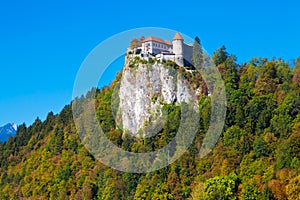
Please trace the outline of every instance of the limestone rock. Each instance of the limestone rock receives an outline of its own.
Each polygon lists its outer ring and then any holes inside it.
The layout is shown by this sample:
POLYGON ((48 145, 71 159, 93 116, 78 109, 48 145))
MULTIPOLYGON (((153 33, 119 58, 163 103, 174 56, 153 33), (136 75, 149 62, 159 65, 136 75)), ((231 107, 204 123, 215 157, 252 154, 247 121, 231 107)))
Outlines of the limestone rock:
MULTIPOLYGON (((136 136, 141 128, 145 127, 145 124, 151 119, 151 121, 161 122, 162 113, 161 110, 163 104, 170 104, 186 102, 187 103, 194 99, 194 92, 190 88, 187 80, 183 79, 176 69, 167 67, 162 64, 140 64, 133 68, 127 67, 123 69, 122 80, 121 78, 119 93, 119 105, 117 121, 118 126, 122 127, 122 129, 136 136)), ((147 135, 143 135, 144 138, 147 135)))

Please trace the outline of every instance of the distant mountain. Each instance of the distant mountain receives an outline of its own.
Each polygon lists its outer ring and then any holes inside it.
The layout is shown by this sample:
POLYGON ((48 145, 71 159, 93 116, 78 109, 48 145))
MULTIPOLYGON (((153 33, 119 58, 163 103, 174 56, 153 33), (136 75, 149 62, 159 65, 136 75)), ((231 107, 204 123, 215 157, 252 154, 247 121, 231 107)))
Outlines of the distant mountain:
POLYGON ((4 125, 6 126, 0 127, 0 142, 4 142, 8 140, 7 139, 11 136, 14 136, 16 133, 17 129, 17 125, 14 123, 7 123, 9 124, 4 125))

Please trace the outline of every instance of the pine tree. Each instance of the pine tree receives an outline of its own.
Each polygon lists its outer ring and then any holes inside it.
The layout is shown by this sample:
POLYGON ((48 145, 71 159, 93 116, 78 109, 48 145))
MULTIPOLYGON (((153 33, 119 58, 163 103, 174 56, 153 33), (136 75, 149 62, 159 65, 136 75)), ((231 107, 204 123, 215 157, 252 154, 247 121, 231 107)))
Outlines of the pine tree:
POLYGON ((213 58, 212 58, 216 66, 218 66, 220 64, 225 62, 229 56, 228 51, 227 53, 226 48, 223 44, 223 46, 219 48, 216 52, 213 53, 213 58))
POLYGON ((195 68, 198 69, 202 66, 203 66, 203 52, 201 44, 200 45, 200 40, 198 36, 196 36, 194 41, 193 50, 192 61, 195 68))

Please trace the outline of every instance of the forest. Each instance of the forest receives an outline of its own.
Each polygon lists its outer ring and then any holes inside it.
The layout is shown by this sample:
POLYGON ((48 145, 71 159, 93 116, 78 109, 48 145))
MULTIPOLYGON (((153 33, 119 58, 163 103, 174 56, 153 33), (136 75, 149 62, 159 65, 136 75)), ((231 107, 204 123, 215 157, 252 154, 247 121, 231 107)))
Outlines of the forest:
MULTIPOLYGON (((204 137, 209 125, 211 104, 209 95, 201 95, 198 100, 200 117, 199 128, 193 143, 179 159, 170 165, 157 171, 146 173, 128 173, 115 170, 104 165, 91 154, 82 143, 78 135, 73 121, 72 104, 80 103, 81 99, 75 99, 58 114, 49 113, 45 121, 41 121, 38 117, 30 127, 24 124, 19 126, 15 137, 10 137, 6 143, 0 143, 0 199, 93 199, 114 200, 125 199, 144 200, 201 199, 214 200, 255 199, 264 200, 268 199, 293 200, 300 199, 300 57, 293 62, 288 62, 282 59, 254 58, 246 63, 238 64, 235 56, 227 52, 224 45, 215 51, 212 58, 220 72, 225 83, 226 90, 227 106, 225 125, 216 146, 207 156, 200 158, 198 154, 204 137)), ((158 134, 151 138, 133 138, 123 133, 121 129, 117 128, 112 113, 111 102, 113 91, 122 76, 120 72, 111 84, 96 91, 96 108, 97 118, 107 137, 115 144, 128 151, 137 152, 153 151, 166 145, 176 134, 180 121, 180 105, 165 105, 167 117, 162 129, 158 134)), ((194 83, 199 84, 202 80, 198 75, 189 77, 194 83)))

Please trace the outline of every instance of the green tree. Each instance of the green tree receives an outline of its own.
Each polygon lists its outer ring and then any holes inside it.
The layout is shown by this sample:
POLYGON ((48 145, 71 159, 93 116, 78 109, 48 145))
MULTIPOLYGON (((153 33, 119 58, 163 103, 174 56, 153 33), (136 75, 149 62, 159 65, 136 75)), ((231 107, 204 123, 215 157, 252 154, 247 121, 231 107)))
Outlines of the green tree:
POLYGON ((236 149, 238 145, 238 141, 239 141, 242 135, 244 135, 243 130, 236 125, 233 126, 226 130, 226 132, 224 134, 223 138, 223 142, 225 146, 230 146, 235 148, 236 149))
POLYGON ((214 199, 223 200, 232 200, 236 199, 236 195, 238 182, 238 178, 236 174, 235 173, 231 173, 230 175, 222 177, 217 176, 206 181, 205 180, 204 186, 206 197, 209 200, 216 200, 214 199))
POLYGON ((292 163, 292 158, 290 154, 290 149, 287 141, 285 140, 283 140, 279 145, 276 151, 276 161, 275 165, 277 169, 281 169, 286 167, 290 167, 291 161, 292 163))
POLYGON ((223 44, 223 46, 219 48, 216 52, 213 53, 213 58, 212 58, 216 66, 220 65, 220 64, 225 62, 229 56, 228 51, 227 53, 226 48, 223 44))
POLYGON ((200 41, 199 37, 197 36, 196 35, 193 46, 193 50, 192 61, 195 68, 198 69, 202 67, 203 65, 204 60, 203 51, 200 41))
POLYGON ((171 193, 169 193, 167 185, 164 183, 159 183, 156 187, 156 188, 151 199, 156 200, 170 200, 174 199, 171 193))
POLYGON ((64 143, 64 133, 62 129, 58 127, 54 130, 54 135, 52 136, 50 141, 49 143, 49 147, 48 147, 50 151, 51 151, 55 154, 60 153, 62 150, 64 143))
POLYGON ((268 61, 270 62, 266 62, 261 69, 260 69, 258 78, 256 81, 255 87, 255 91, 257 95, 263 95, 267 94, 274 93, 278 85, 279 81, 279 79, 277 75, 277 63, 274 61, 268 61))
POLYGON ((261 199, 262 194, 259 188, 254 179, 251 179, 243 183, 243 186, 241 194, 241 199, 246 200, 254 200, 261 199))
POLYGON ((267 156, 268 154, 266 147, 267 145, 263 138, 262 137, 258 137, 254 142, 254 148, 253 146, 254 154, 258 159, 261 156, 267 156))

